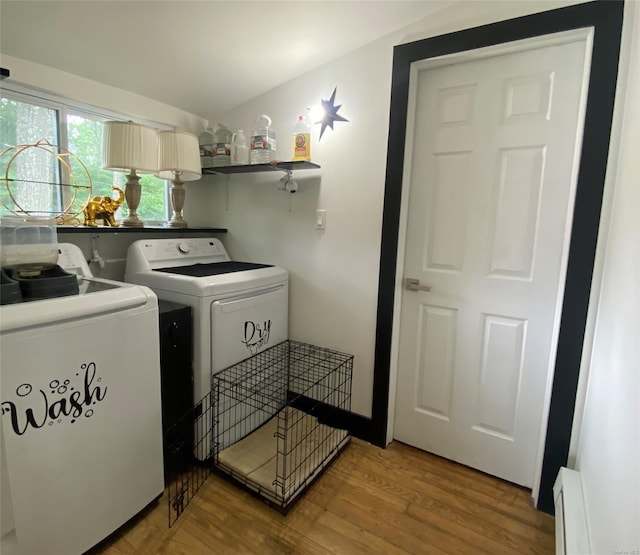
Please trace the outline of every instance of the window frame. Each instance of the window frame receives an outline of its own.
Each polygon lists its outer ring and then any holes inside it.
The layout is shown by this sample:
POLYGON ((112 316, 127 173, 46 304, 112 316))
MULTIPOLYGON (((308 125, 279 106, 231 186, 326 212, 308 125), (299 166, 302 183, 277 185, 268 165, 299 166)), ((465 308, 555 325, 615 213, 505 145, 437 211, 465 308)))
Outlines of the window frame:
MULTIPOLYGON (((57 131, 59 146, 68 149, 68 131, 67 116, 77 116, 87 119, 97 120, 103 123, 110 120, 125 121, 131 120, 144 125, 155 128, 159 131, 168 130, 174 130, 175 126, 136 117, 112 110, 100 108, 78 101, 53 94, 43 90, 34 89, 15 83, 3 83, 0 88, 2 96, 15 101, 27 103, 53 110, 57 112, 57 131)), ((164 179, 164 220, 154 220, 144 219, 145 225, 154 226, 166 225, 171 215, 170 182, 164 179)), ((61 176, 65 170, 61 168, 61 176)))

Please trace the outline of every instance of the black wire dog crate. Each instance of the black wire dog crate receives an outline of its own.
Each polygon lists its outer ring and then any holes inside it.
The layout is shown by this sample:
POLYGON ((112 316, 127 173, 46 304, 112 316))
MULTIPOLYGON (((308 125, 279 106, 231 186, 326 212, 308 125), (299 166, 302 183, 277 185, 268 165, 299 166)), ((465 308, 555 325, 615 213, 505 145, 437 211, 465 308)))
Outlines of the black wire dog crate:
POLYGON ((339 454, 350 441, 350 434, 344 429, 345 417, 350 412, 353 356, 313 345, 288 340, 255 355, 212 376, 212 402, 214 406, 214 471, 236 482, 284 512, 339 454))

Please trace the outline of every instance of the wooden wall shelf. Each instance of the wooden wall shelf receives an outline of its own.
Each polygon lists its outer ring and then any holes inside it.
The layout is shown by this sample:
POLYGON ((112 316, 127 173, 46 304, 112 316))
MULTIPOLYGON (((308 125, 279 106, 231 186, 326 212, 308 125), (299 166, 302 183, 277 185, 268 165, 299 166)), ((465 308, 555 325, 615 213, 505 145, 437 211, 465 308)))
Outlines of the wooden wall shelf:
POLYGON ((202 168, 203 175, 230 174, 250 173, 274 171, 294 171, 301 170, 320 169, 319 165, 312 162, 300 161, 274 161, 273 163, 242 165, 231 166, 211 167, 202 168))
POLYGON ((64 225, 56 227, 58 233, 74 233, 115 234, 120 233, 131 234, 158 233, 180 235, 207 233, 227 233, 227 228, 200 227, 178 228, 161 226, 127 227, 121 226, 117 227, 103 226, 97 227, 81 226, 64 225))

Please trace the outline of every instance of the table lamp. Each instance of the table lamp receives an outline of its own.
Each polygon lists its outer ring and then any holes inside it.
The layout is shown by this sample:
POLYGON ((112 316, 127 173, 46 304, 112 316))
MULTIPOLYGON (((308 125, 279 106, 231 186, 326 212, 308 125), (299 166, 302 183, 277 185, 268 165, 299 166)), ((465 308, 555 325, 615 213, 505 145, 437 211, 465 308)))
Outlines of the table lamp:
POLYGON ((143 227, 144 225, 137 215, 137 210, 141 196, 140 176, 136 173, 155 173, 158 169, 158 144, 157 131, 153 128, 129 121, 108 121, 104 123, 103 136, 102 165, 104 169, 116 171, 128 171, 127 180, 125 187, 125 197, 129 212, 129 216, 122 221, 123 225, 129 227, 143 227))
POLYGON ((172 227, 189 227, 182 214, 185 198, 184 182, 199 179, 202 174, 201 170, 200 153, 198 138, 193 134, 180 131, 160 131, 158 135, 158 171, 156 175, 163 179, 171 180, 172 184, 170 192, 173 213, 168 225, 172 227))

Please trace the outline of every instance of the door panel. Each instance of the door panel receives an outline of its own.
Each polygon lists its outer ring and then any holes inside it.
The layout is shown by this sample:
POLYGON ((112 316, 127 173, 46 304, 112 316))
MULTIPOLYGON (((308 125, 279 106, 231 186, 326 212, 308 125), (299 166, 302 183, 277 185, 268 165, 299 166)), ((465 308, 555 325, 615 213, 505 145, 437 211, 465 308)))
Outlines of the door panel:
POLYGON ((476 400, 477 409, 476 422, 472 429, 512 440, 516 422, 516 414, 518 395, 522 372, 522 360, 526 326, 526 322, 516 319, 484 314, 484 332, 479 385, 476 400))
POLYGON ((542 171, 544 166, 545 148, 540 146, 532 146, 511 149, 505 148, 499 150, 499 176, 496 181, 493 193, 491 222, 492 226, 490 253, 489 275, 508 278, 519 277, 530 281, 532 277, 534 244, 539 221, 539 202, 542 185, 542 171))
POLYGON ((430 291, 405 291, 402 296, 395 438, 520 484, 531 487, 546 384, 551 369, 575 187, 576 154, 582 125, 585 40, 429 69, 416 69, 412 75, 416 93, 414 133, 407 141, 411 157, 409 205, 404 274, 430 287, 430 291))
POLYGON ((428 203, 426 217, 430 225, 425 228, 426 236, 424 243, 426 247, 424 270, 446 270, 456 272, 461 271, 464 258, 467 204, 469 181, 468 175, 471 161, 471 151, 465 152, 441 153, 434 153, 434 179, 431 197, 428 203))
POLYGON ((448 420, 451 414, 451 397, 453 373, 453 359, 455 343, 456 319, 456 311, 444 308, 421 305, 418 326, 418 335, 420 339, 418 343, 419 352, 417 358, 421 367, 416 374, 417 382, 415 390, 418 396, 415 404, 419 409, 436 417, 448 420))

